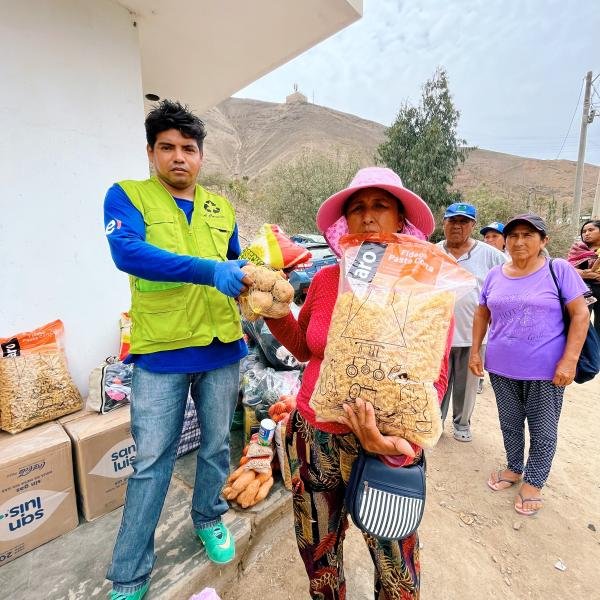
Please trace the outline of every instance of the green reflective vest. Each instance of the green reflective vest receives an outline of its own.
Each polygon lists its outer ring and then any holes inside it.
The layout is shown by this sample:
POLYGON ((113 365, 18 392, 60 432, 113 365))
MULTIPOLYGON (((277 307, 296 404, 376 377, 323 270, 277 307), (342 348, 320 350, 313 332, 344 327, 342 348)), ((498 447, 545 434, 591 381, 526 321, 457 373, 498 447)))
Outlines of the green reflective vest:
MULTIPOLYGON (((183 283, 157 282, 130 276, 131 301, 131 354, 142 354, 188 347, 209 345, 215 337, 226 343, 240 339, 242 335, 238 308, 234 300, 210 286, 183 283)), ((179 208, 170 193, 154 177, 143 181, 123 180, 119 184, 144 218, 147 242, 170 252, 220 261, 226 261, 229 241, 235 226, 235 217, 233 209, 227 200, 196 185, 192 218, 189 224, 185 215, 179 208)))

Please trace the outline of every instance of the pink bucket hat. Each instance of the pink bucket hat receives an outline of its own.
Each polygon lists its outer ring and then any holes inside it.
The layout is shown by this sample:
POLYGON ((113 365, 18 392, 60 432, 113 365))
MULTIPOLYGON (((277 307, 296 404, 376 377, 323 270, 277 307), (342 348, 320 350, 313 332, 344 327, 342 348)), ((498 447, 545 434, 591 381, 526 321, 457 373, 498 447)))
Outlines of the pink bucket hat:
POLYGON ((334 194, 324 201, 317 212, 316 223, 319 230, 322 234, 342 216, 342 210, 347 199, 355 192, 361 189, 372 187, 380 188, 389 192, 401 201, 405 217, 417 228, 427 236, 431 235, 435 228, 435 222, 431 211, 425 202, 417 195, 403 186, 402 180, 395 172, 388 168, 378 167, 369 167, 359 170, 347 188, 334 194))

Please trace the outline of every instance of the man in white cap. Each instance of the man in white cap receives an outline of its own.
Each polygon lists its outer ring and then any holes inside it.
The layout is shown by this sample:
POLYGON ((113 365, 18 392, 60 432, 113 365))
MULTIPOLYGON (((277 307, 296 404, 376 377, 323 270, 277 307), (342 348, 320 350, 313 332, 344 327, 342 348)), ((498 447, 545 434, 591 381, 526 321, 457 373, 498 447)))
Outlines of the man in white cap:
MULTIPOLYGON (((502 252, 488 244, 480 242, 471 237, 476 224, 477 212, 473 205, 466 203, 453 203, 445 211, 443 225, 445 239, 438 243, 446 253, 454 257, 462 267, 471 272, 477 280, 477 287, 457 301, 455 307, 455 328, 450 357, 448 375, 448 387, 441 406, 443 421, 446 417, 452 397, 453 435, 456 440, 466 442, 472 441, 470 423, 475 404, 479 378, 471 373, 468 367, 469 354, 472 343, 472 329, 474 313, 479 301, 479 296, 484 279, 491 268, 506 262, 506 257, 502 252)), ((485 343, 481 350, 483 358, 485 351, 485 343)))
POLYGON ((497 221, 495 221, 490 223, 481 229, 480 230, 480 234, 482 235, 485 242, 503 252, 505 248, 505 242, 503 234, 504 224, 497 221))

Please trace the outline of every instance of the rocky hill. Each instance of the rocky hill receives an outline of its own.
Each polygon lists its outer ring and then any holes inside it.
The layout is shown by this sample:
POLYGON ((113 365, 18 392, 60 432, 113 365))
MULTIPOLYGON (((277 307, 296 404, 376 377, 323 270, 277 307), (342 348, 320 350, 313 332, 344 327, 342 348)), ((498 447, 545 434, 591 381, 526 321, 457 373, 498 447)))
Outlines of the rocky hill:
POLYGON ((326 154, 337 149, 357 154, 365 165, 372 164, 375 149, 384 138, 384 126, 358 117, 309 103, 278 104, 252 100, 230 98, 209 111, 204 116, 208 132, 205 144, 205 172, 219 172, 229 176, 255 178, 265 174, 279 162, 289 162, 304 149, 314 149, 326 154))
MULTIPOLYGON (((230 98, 204 114, 208 132, 205 144, 205 156, 204 173, 219 173, 228 178, 246 178, 251 182, 260 180, 278 163, 291 161, 305 149, 314 149, 323 153, 347 152, 356 155, 364 166, 372 164, 376 148, 384 138, 385 127, 378 123, 310 103, 294 102, 280 104, 244 99, 230 98)), ((475 197, 484 189, 490 193, 509 198, 552 197, 560 203, 570 204, 572 198, 576 164, 566 160, 541 160, 510 155, 482 149, 474 149, 456 174, 455 187, 464 193, 466 198, 475 197)), ((584 212, 592 206, 600 166, 585 165, 582 206, 584 212)), ((247 217, 252 223, 260 221, 267 216, 245 213, 244 207, 238 207, 240 218, 247 217)))

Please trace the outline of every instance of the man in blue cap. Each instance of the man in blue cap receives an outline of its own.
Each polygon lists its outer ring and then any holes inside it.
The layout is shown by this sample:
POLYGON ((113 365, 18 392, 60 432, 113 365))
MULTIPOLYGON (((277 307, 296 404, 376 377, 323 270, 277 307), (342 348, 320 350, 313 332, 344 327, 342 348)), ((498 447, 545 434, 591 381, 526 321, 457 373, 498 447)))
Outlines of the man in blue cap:
MULTIPOLYGON (((469 354, 472 343, 472 327, 475 310, 478 304, 482 284, 489 270, 493 267, 506 262, 506 256, 500 251, 490 245, 471 238, 476 224, 477 212, 473 205, 466 203, 453 203, 445 211, 443 225, 445 239, 438 243, 446 253, 454 257, 462 267, 471 272, 476 277, 477 287, 457 301, 454 310, 455 328, 450 357, 448 375, 448 387, 441 406, 443 421, 446 417, 451 397, 453 409, 453 435, 456 440, 463 442, 472 442, 470 423, 475 404, 479 378, 471 373, 468 367, 469 354)), ((481 352, 485 352, 485 339, 481 352)))
POLYGON ((504 252, 505 244, 503 233, 504 228, 504 224, 497 221, 495 221, 490 223, 481 229, 480 228, 480 233, 486 243, 496 248, 502 252, 504 252))

